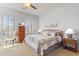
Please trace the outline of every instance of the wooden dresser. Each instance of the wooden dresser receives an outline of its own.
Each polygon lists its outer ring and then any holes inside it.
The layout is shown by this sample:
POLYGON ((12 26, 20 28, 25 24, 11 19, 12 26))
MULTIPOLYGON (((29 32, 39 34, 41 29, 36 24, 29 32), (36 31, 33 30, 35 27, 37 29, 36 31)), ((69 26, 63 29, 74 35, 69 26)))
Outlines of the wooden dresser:
POLYGON ((77 51, 77 40, 75 40, 72 38, 64 38, 63 41, 63 48, 71 50, 75 52, 77 51))
POLYGON ((25 26, 23 25, 19 25, 18 28, 18 39, 19 43, 22 43, 25 37, 25 26))

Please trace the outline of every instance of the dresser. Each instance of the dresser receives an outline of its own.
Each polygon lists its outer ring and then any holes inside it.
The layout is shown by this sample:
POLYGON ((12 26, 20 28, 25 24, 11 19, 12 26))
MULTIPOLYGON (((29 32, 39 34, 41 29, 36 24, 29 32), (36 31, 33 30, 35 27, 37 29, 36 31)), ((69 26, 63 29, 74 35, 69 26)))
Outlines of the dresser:
POLYGON ((25 26, 23 25, 19 25, 18 28, 18 39, 19 43, 22 43, 24 41, 25 35, 25 26))
POLYGON ((76 40, 72 38, 63 38, 63 48, 74 51, 75 53, 77 50, 77 40, 76 40))

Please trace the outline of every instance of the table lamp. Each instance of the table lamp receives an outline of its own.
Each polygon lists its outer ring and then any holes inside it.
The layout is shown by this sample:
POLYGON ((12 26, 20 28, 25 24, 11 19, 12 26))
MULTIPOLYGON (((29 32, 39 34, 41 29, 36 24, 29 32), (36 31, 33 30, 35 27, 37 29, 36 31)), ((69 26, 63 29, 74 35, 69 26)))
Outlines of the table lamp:
POLYGON ((42 30, 40 28, 38 31, 40 35, 42 31, 42 30))
POLYGON ((74 33, 73 29, 68 29, 65 31, 65 35, 66 34, 68 38, 72 38, 72 37, 74 33))

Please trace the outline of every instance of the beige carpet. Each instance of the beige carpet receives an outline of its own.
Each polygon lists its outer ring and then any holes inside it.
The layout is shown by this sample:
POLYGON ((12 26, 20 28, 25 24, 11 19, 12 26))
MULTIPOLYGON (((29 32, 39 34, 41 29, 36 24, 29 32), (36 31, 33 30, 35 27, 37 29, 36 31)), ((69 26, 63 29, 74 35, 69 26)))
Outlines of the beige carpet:
POLYGON ((24 44, 18 44, 5 46, 2 47, 1 45, 0 49, 0 56, 36 56, 37 54, 33 52, 30 48, 23 43, 24 44))
MULTIPOLYGON (((9 46, 0 47, 0 56, 38 56, 36 53, 31 50, 31 48, 29 48, 26 44, 22 43, 24 44, 17 44, 9 46)), ((79 56, 79 52, 75 53, 71 51, 61 48, 59 48, 54 51, 52 51, 52 52, 47 55, 49 56, 79 56)))
POLYGON ((49 56, 79 56, 79 52, 76 53, 72 51, 65 49, 64 50, 61 46, 61 48, 59 48, 54 51, 52 51, 52 52, 47 55, 49 56))

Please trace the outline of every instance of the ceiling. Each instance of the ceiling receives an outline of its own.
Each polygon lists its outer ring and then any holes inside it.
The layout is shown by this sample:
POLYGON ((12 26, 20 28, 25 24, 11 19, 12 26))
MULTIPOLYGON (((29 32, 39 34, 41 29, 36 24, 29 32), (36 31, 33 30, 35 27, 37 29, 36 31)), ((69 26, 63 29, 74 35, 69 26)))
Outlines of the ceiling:
POLYGON ((34 5, 37 9, 36 10, 32 8, 29 8, 23 9, 24 5, 24 3, 0 3, 0 6, 2 6, 13 9, 27 13, 29 13, 33 15, 39 16, 46 15, 44 14, 51 12, 49 11, 53 10, 58 7, 63 6, 69 6, 78 5, 79 7, 79 4, 75 3, 76 4, 71 3, 67 4, 69 3, 32 3, 32 5, 34 5))
POLYGON ((36 10, 32 8, 29 8, 23 9, 24 5, 24 3, 0 3, 0 6, 2 6, 6 7, 20 11, 27 13, 29 13, 33 15, 40 16, 41 16, 47 13, 52 9, 50 8, 55 8, 53 6, 57 4, 45 3, 35 3, 31 4, 34 5, 37 9, 36 10))

